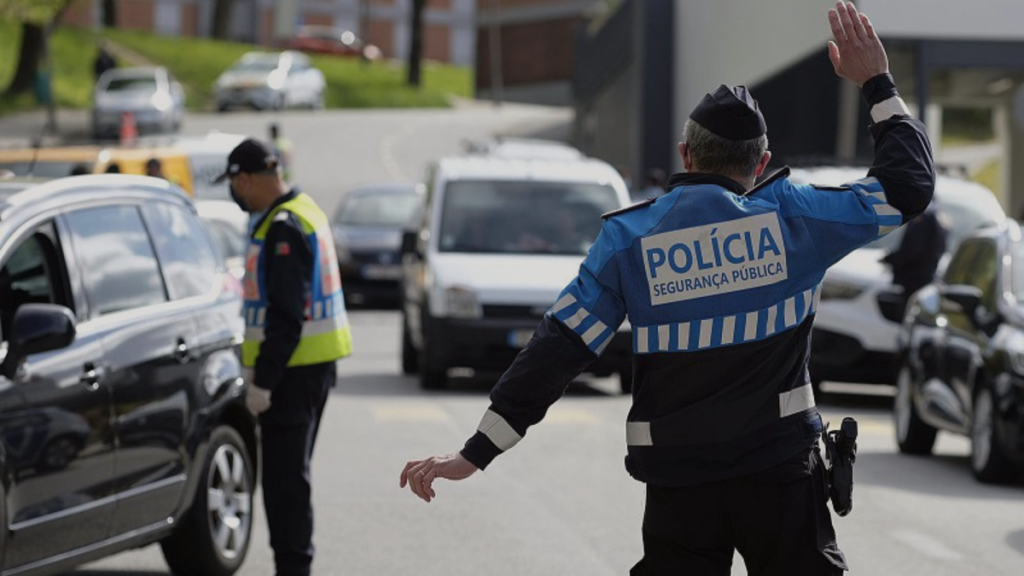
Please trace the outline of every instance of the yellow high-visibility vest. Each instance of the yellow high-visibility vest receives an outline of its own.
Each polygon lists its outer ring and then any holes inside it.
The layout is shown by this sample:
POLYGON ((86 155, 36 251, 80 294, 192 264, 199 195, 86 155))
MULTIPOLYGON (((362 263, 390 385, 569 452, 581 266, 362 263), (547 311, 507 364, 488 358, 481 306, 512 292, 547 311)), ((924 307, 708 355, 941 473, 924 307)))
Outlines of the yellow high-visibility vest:
POLYGON ((264 338, 264 332, 268 302, 262 257, 267 232, 275 219, 287 218, 286 212, 295 215, 300 222, 313 253, 313 272, 308 293, 304 297, 306 305, 300 342, 287 364, 289 367, 312 365, 333 361, 350 355, 352 349, 350 328, 345 307, 335 247, 328 219, 308 195, 298 194, 295 198, 276 206, 263 220, 251 237, 246 256, 243 310, 246 328, 242 349, 242 362, 245 367, 254 367, 264 338))

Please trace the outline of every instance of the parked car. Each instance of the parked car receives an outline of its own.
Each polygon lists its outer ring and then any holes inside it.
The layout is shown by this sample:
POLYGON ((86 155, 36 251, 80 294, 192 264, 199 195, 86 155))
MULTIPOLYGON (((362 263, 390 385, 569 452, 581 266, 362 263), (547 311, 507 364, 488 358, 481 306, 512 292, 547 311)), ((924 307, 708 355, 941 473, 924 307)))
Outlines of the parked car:
POLYGON ((894 409, 897 440, 901 452, 913 454, 931 454, 938 429, 970 437, 971 443, 970 468, 977 479, 988 483, 1013 480, 1024 468, 1024 339, 1024 242, 1019 224, 1011 220, 1003 225, 974 233, 960 244, 941 279, 917 292, 909 304, 900 337, 902 350, 894 409))
POLYGON ((401 260, 402 232, 412 227, 422 204, 423 186, 417 183, 391 183, 366 186, 347 191, 334 215, 332 227, 346 299, 356 303, 372 300, 397 300, 399 292, 399 282, 402 273, 401 260))
POLYGON ((382 55, 381 50, 375 45, 366 43, 350 30, 335 27, 310 25, 300 27, 293 38, 287 42, 287 48, 307 53, 320 54, 349 57, 360 57, 370 61, 379 60, 382 55))
POLYGON ((249 106, 262 110, 272 109, 279 110, 290 107, 305 106, 316 109, 323 108, 326 83, 322 72, 311 65, 309 57, 297 51, 290 50, 278 53, 251 52, 246 54, 230 68, 219 76, 214 85, 217 111, 224 111, 233 106, 249 106))
MULTIPOLYGON (((534 141, 503 141, 476 148, 465 155, 443 158, 431 164, 427 172, 425 206, 417 229, 403 235, 402 369, 406 373, 418 372, 422 388, 437 389, 446 386, 448 368, 461 367, 482 371, 505 369, 529 340, 543 315, 554 303, 559 293, 573 278, 602 225, 601 214, 630 204, 624 181, 611 166, 564 145, 534 141)), ((628 323, 624 323, 591 371, 600 377, 618 372, 624 392, 632 388, 632 340, 628 323)))
POLYGON ((240 365, 236 351, 242 332, 239 297, 225 282, 211 241, 182 190, 163 180, 123 175, 70 177, 40 184, 0 182, 0 460, 0 571, 6 574, 52 574, 127 549, 159 542, 174 573, 230 575, 243 563, 250 541, 257 462, 256 423, 245 408, 240 365), (46 447, 62 437, 64 443, 48 453, 46 447))
MULTIPOLYGON (((904 231, 900 229, 851 253, 827 271, 822 284, 820 301, 814 323, 809 371, 815 387, 822 381, 831 381, 894 385, 897 374, 899 322, 886 319, 881 308, 892 286, 892 272, 881 260, 884 256, 899 245, 904 231)), ((934 198, 950 228, 947 240, 948 250, 954 249, 961 239, 976 229, 1000 224, 1005 218, 1005 214, 992 192, 982 185, 948 176, 938 176, 934 198)), ((866 177, 867 168, 845 167, 817 167, 792 170, 792 179, 797 182, 836 186, 866 177)))
POLYGON ((97 81, 94 91, 92 119, 93 134, 95 138, 116 137, 119 133, 124 112, 132 112, 138 133, 178 131, 184 115, 185 97, 183 88, 164 67, 135 67, 131 68, 115 68, 103 73, 97 81))

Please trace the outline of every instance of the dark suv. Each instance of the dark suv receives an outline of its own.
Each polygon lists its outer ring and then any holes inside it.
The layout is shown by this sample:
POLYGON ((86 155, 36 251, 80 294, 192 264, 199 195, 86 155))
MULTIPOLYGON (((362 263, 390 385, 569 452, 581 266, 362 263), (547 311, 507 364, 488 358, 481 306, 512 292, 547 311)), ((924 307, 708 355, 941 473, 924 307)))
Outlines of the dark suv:
POLYGON ((244 391, 236 349, 241 337, 240 301, 193 206, 177 187, 162 180, 122 175, 72 177, 41 184, 0 182, 0 521, 0 570, 5 574, 49 574, 129 548, 159 542, 175 574, 233 574, 244 560, 250 539, 257 458, 256 424, 244 407, 244 391))

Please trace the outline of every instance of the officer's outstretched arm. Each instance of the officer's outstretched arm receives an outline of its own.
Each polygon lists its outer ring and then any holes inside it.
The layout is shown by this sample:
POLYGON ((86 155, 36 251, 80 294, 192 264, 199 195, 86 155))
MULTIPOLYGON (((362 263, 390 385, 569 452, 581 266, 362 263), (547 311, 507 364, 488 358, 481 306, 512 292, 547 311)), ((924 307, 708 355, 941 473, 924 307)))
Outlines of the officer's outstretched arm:
POLYGON ((597 358, 611 340, 626 314, 617 287, 617 252, 607 223, 580 269, 579 275, 562 293, 539 325, 534 335, 492 390, 491 403, 476 432, 459 453, 408 462, 401 475, 400 486, 408 485, 417 496, 429 502, 435 496, 431 484, 435 478, 462 479, 487 466, 497 456, 510 449, 524 437, 528 428, 541 420, 550 406, 561 397, 567 386, 597 358))

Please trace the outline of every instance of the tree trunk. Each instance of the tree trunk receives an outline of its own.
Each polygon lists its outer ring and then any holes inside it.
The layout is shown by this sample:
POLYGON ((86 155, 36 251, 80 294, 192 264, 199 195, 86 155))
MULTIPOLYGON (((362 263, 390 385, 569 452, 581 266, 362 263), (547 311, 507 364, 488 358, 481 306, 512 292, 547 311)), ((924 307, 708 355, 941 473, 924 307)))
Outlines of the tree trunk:
POLYGON ((421 83, 422 37, 423 33, 423 12, 426 4, 426 0, 413 0, 411 18, 411 31, 407 83, 411 86, 419 87, 421 83))
POLYGON ((102 5, 102 25, 107 28, 116 28, 117 24, 117 0, 103 0, 102 5))
POLYGON ((229 39, 231 14, 234 0, 215 0, 212 27, 212 34, 214 38, 221 39, 229 39))
POLYGON ((44 42, 44 31, 41 26, 27 22, 22 24, 22 34, 16 71, 6 91, 10 95, 20 94, 32 90, 43 52, 44 42))

